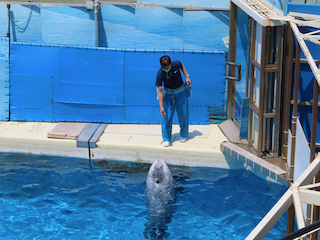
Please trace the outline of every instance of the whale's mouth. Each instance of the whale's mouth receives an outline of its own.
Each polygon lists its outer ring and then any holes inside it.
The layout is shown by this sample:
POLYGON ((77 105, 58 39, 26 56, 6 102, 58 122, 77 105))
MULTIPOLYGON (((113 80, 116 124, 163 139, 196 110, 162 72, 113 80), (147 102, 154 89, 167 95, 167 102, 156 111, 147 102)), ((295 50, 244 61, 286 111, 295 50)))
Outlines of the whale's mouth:
POLYGON ((162 175, 158 175, 155 179, 155 183, 160 184, 163 180, 163 176, 162 175))

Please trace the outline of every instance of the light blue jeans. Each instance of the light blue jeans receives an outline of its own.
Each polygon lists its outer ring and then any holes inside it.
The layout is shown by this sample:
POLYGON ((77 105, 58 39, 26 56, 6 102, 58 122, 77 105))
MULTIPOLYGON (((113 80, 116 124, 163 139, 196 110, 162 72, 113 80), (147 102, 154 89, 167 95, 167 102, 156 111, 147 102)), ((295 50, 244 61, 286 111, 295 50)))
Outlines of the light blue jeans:
POLYGON ((177 111, 178 118, 180 127, 180 137, 187 137, 188 135, 189 112, 188 109, 188 98, 186 88, 184 83, 177 89, 172 89, 164 88, 163 106, 166 114, 162 120, 162 135, 164 141, 171 141, 172 133, 172 121, 175 111, 177 111))

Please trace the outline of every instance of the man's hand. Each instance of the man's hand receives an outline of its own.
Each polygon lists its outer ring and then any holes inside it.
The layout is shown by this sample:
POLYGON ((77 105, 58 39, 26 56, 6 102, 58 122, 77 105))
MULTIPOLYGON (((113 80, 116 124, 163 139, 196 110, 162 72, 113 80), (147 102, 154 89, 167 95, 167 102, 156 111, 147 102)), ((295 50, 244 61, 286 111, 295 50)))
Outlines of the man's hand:
POLYGON ((163 107, 161 107, 160 110, 161 115, 163 118, 166 114, 163 107))
POLYGON ((182 67, 181 69, 184 74, 186 77, 186 83, 187 85, 191 85, 191 81, 188 73, 187 72, 187 71, 184 65, 181 63, 182 67))
POLYGON ((186 82, 188 86, 191 85, 191 81, 189 76, 186 77, 186 82))

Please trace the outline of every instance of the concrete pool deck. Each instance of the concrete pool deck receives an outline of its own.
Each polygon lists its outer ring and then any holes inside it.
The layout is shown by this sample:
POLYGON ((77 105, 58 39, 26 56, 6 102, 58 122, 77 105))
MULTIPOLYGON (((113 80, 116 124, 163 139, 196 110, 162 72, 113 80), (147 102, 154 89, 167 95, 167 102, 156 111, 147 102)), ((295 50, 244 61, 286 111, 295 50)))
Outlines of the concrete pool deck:
MULTIPOLYGON (((234 146, 226 145, 228 140, 217 124, 203 125, 189 125, 189 136, 187 142, 183 143, 179 141, 180 137, 178 124, 173 126, 173 137, 171 146, 165 148, 162 144, 161 125, 125 124, 108 124, 97 143, 97 148, 90 148, 91 160, 116 160, 140 162, 152 162, 160 157, 169 164, 187 166, 227 168, 243 168, 252 160, 256 163, 251 167, 261 166, 261 170, 266 168, 280 176, 285 171, 249 153, 244 157, 250 161, 240 161, 243 157, 239 154, 234 158, 233 151, 242 152, 234 146), (226 150, 230 148, 234 150, 227 150, 231 154, 226 154, 226 150)), ((68 139, 48 138, 48 134, 56 127, 58 123, 36 122, 0 122, 0 152, 14 152, 47 155, 55 155, 67 157, 72 157, 89 158, 89 149, 77 147, 77 141, 72 139, 68 139)))
MULTIPOLYGON (((173 138, 172 145, 168 147, 162 146, 161 125, 119 124, 109 124, 97 143, 97 148, 91 148, 92 159, 107 159, 148 162, 152 162, 156 159, 161 158, 170 164, 194 166, 212 166, 226 168, 228 165, 223 154, 220 150, 220 143, 228 140, 216 125, 190 125, 188 141, 184 143, 179 142, 179 126, 173 125, 173 138)), ((37 122, 0 122, 0 151, 5 152, 17 152, 50 155, 59 155, 69 157, 75 157, 88 158, 88 149, 77 147, 76 140, 66 139, 48 138, 47 135, 58 123, 37 122)))

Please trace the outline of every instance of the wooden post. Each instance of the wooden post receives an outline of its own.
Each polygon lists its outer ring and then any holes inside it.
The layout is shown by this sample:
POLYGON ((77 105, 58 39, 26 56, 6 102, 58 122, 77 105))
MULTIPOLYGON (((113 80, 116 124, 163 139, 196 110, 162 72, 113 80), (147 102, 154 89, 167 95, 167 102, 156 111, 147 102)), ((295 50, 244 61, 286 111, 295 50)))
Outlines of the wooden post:
POLYGON ((285 27, 285 31, 284 35, 285 39, 284 60, 282 66, 284 70, 282 74, 282 91, 281 95, 282 101, 281 99, 282 106, 280 109, 280 116, 281 128, 282 136, 279 143, 282 143, 282 147, 281 151, 283 159, 287 159, 288 132, 290 127, 290 123, 291 115, 290 117, 291 101, 291 96, 292 76, 293 58, 294 38, 293 33, 288 23, 285 27))
MULTIPOLYGON (((231 62, 236 62, 236 56, 237 34, 237 7, 231 0, 230 3, 230 16, 229 37, 229 59, 227 59, 231 62)), ((235 81, 228 80, 228 89, 227 110, 227 118, 230 119, 234 119, 235 117, 235 81)), ((235 67, 233 66, 229 67, 229 76, 231 76, 235 77, 235 67)))
POLYGON ((293 204, 288 208, 287 215, 287 235, 293 232, 294 232, 295 222, 295 213, 294 206, 293 204))
MULTIPOLYGON (((292 73, 293 61, 294 36, 292 31, 288 23, 285 28, 285 35, 284 33, 286 44, 285 43, 286 48, 284 54, 285 58, 283 64, 284 70, 283 75, 282 96, 283 100, 282 101, 281 116, 280 118, 282 122, 282 141, 283 143, 282 154, 286 160, 287 158, 288 132, 290 126, 290 122, 291 116, 290 117, 291 99, 292 73)), ((292 205, 288 208, 287 217, 287 234, 294 232, 295 222, 295 215, 294 206, 292 205)))

